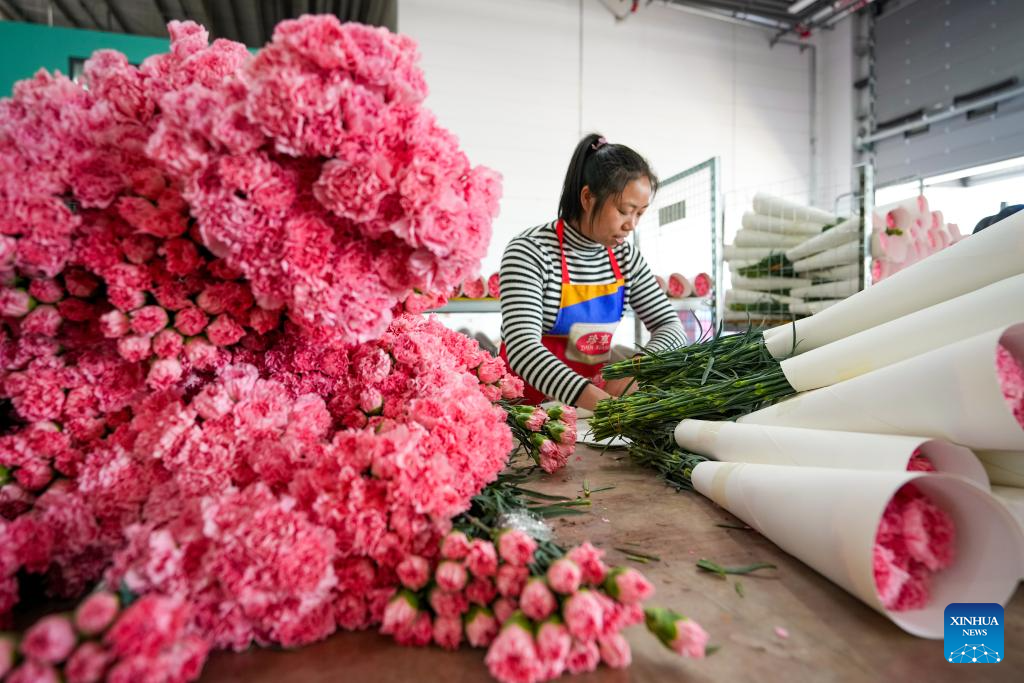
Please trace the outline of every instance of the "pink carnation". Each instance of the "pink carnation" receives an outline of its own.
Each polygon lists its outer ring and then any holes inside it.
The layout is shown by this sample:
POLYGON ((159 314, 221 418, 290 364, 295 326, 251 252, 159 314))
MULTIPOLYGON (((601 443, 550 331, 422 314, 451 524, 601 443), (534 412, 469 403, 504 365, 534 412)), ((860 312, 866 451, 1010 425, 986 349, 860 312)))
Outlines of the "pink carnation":
POLYGON ((465 613, 469 608, 469 603, 468 599, 464 593, 447 591, 437 585, 429 592, 429 602, 431 607, 436 614, 440 616, 455 617, 465 613))
POLYGON ((64 668, 67 683, 98 683, 103 680, 104 674, 113 659, 112 654, 97 642, 83 642, 74 652, 69 659, 64 668))
POLYGON ((4 680, 7 683, 59 683, 60 677, 57 671, 53 666, 31 659, 29 659, 10 672, 4 680))
POLYGON ((671 648, 682 656, 697 659, 704 658, 709 637, 699 623, 689 618, 676 623, 677 636, 671 643, 671 648))
POLYGON ((502 560, 516 566, 524 566, 531 562, 537 546, 533 538, 518 529, 509 529, 501 532, 498 538, 498 549, 502 560))
POLYGON ((173 329, 164 329, 157 333, 152 340, 152 348, 154 353, 157 357, 166 359, 177 358, 182 352, 184 345, 184 340, 181 334, 173 329))
POLYGON ((544 622, 537 627, 536 646, 538 655, 543 665, 545 678, 549 680, 556 678, 565 671, 572 644, 572 639, 564 624, 556 618, 544 622))
POLYGON ((603 618, 601 606, 593 593, 587 590, 581 590, 568 598, 562 606, 562 616, 571 634, 578 640, 592 640, 601 634, 603 626, 603 618))
POLYGON ((147 386, 154 390, 159 391, 171 388, 183 377, 183 369, 181 363, 175 358, 165 358, 153 362, 146 379, 147 386))
POLYGON ((952 563, 954 553, 955 535, 955 527, 951 517, 923 495, 908 502, 902 511, 903 523, 903 538, 910 556, 933 572, 946 568, 952 563))
POLYGON ((510 619, 492 643, 485 657, 485 661, 492 676, 504 683, 535 683, 543 679, 543 667, 538 656, 534 639, 527 627, 517 620, 510 619))
POLYGON ((24 316, 34 307, 34 302, 27 292, 23 290, 4 287, 0 289, 0 315, 8 317, 12 317, 19 318, 24 316))
POLYGON ((604 582, 608 569, 602 560, 605 552, 595 547, 588 542, 584 543, 570 550, 566 556, 581 568, 584 583, 592 585, 599 585, 604 582))
POLYGON ((905 568, 898 566, 894 552, 890 549, 876 543, 873 549, 873 574, 877 593, 880 601, 886 609, 894 609, 898 603, 901 592, 910 578, 909 572, 905 568))
POLYGON ((441 549, 441 556, 446 559, 453 560, 461 560, 467 557, 470 550, 470 541, 462 531, 453 531, 446 535, 442 542, 441 549))
POLYGON ((518 604, 515 598, 502 597, 493 603, 492 608, 496 619, 499 624, 503 624, 515 613, 518 608, 518 604))
POLYGON ((497 594, 497 589, 493 582, 489 579, 473 578, 468 584, 465 591, 467 599, 472 603, 477 605, 484 606, 490 605, 493 601, 497 594))
POLYGON ((574 594, 579 588, 582 580, 582 572, 578 565, 566 556, 557 560, 550 565, 546 574, 548 583, 555 592, 564 595, 574 594))
POLYGON ((505 375, 506 368, 503 359, 490 357, 483 361, 477 369, 477 373, 478 377, 482 383, 489 384, 495 383, 505 375))
POLYGON ((131 312, 131 328, 137 335, 152 336, 167 326, 169 318, 165 309, 159 306, 152 305, 142 307, 131 312))
POLYGON ((531 578, 526 584, 519 598, 520 608, 526 616, 535 621, 543 621, 554 612, 557 607, 557 601, 542 578, 531 578))
POLYGON ((491 643, 498 632, 499 625, 490 609, 484 607, 472 606, 465 618, 465 629, 467 641, 472 647, 486 647, 491 643))
POLYGON ((915 452, 911 457, 908 463, 907 470, 910 471, 914 471, 935 472, 936 469, 932 461, 926 456, 919 452, 915 452))
POLYGON ((403 560, 396 568, 397 575, 402 585, 411 590, 417 591, 426 585, 430 577, 430 566, 428 561, 424 558, 414 555, 410 555, 403 560))
POLYGON ((465 587, 467 580, 467 571, 462 563, 450 560, 446 560, 439 563, 435 575, 435 579, 438 585, 445 590, 450 591, 460 591, 465 587))
POLYGON ((74 619, 75 625, 79 632, 86 636, 97 636, 108 628, 117 615, 120 608, 119 599, 115 594, 105 591, 98 591, 86 598, 75 611, 74 619))
POLYGON ((64 297, 64 290, 60 283, 56 280, 51 278, 35 278, 29 283, 28 293, 36 300, 43 303, 56 303, 64 297))
POLYGON ((1000 384, 1005 401, 1019 424, 1024 428, 1024 367, 1018 359, 1003 345, 999 344, 997 348, 996 365, 1000 384))
POLYGON ((216 317, 214 321, 206 328, 206 335, 210 342, 219 347, 223 347, 232 345, 238 342, 245 334, 244 329, 227 314, 223 314, 216 317))
POLYGON ((63 319, 57 308, 51 305, 41 305, 36 307, 23 318, 20 329, 20 334, 36 334, 51 337, 56 336, 60 328, 63 319))
POLYGON ((64 661, 74 649, 77 640, 73 626, 67 617, 58 615, 53 615, 42 618, 27 630, 21 644, 21 651, 26 657, 41 662, 51 664, 58 664, 64 661))
POLYGON ((527 567, 508 564, 502 564, 498 569, 495 581, 498 591, 503 596, 513 598, 518 598, 524 587, 526 581, 529 576, 529 571, 527 567))
POLYGON ((127 315, 123 312, 113 308, 112 310, 102 315, 99 320, 102 334, 108 338, 118 338, 127 335, 130 330, 130 321, 127 315))
POLYGON ((137 362, 148 358, 151 352, 151 338, 146 336, 131 335, 119 338, 117 343, 118 353, 126 360, 130 362, 137 362))
POLYGON ((640 572, 632 568, 625 568, 617 567, 610 572, 604 584, 608 594, 620 602, 627 605, 636 604, 648 599, 654 594, 654 587, 640 572))
POLYGON ((480 578, 485 578, 494 576, 497 570, 498 562, 497 553, 494 545, 489 541, 478 539, 472 540, 466 559, 466 566, 473 575, 480 578))
POLYGON ((196 307, 190 306, 179 310, 175 314, 175 327, 183 336, 193 336, 198 334, 204 330, 209 320, 203 311, 196 307))
POLYGON ((585 640, 587 641, 574 640, 567 659, 566 668, 571 674, 577 674, 590 672, 595 670, 600 662, 601 658, 600 652, 597 643, 593 640, 585 640))
POLYGON ((601 657, 605 664, 612 668, 625 668, 629 666, 631 662, 631 650, 628 641, 619 633, 615 633, 610 635, 600 637, 598 641, 601 657))
POLYGON ((400 645, 412 647, 422 647, 428 645, 433 638, 433 624, 430 614, 426 611, 419 611, 411 625, 406 629, 398 631, 394 634, 395 640, 400 645))
POLYGON ((461 617, 436 617, 433 623, 433 634, 434 642, 444 649, 451 650, 457 650, 462 640, 463 626, 461 617))
POLYGON ((418 604, 414 595, 404 590, 400 590, 388 603, 383 616, 380 632, 384 634, 396 634, 411 628, 418 615, 418 604))

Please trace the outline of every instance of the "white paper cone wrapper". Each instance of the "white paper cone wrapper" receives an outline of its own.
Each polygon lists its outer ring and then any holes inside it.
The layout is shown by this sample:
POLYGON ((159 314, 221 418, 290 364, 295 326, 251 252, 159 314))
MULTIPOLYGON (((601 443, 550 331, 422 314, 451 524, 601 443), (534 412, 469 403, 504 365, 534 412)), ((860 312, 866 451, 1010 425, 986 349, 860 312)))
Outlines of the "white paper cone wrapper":
POLYGON ((812 280, 803 278, 765 277, 767 278, 749 278, 738 275, 732 275, 732 285, 737 289, 741 289, 757 291, 780 291, 787 290, 798 287, 806 287, 814 284, 812 280))
POLYGON ((874 231, 871 236, 871 257, 874 259, 900 263, 904 261, 909 257, 911 250, 909 235, 889 235, 884 232, 874 231))
POLYGON ((833 299, 829 300, 807 301, 790 305, 790 312, 799 315, 813 315, 839 303, 843 299, 833 299))
POLYGON ((734 240, 734 245, 741 247, 773 247, 783 249, 795 246, 801 244, 805 240, 804 236, 798 235, 790 235, 760 231, 742 229, 738 231, 734 240))
POLYGON ((860 277, 860 263, 853 263, 822 270, 816 270, 803 273, 803 276, 818 281, 837 281, 851 279, 860 277))
MULTIPOLYGON (((991 488, 993 496, 1006 508, 1019 524, 1022 530, 1024 530, 1024 489, 1020 488, 1000 486, 996 486, 991 488)), ((1022 567, 1024 567, 1024 557, 1021 558, 1022 567)), ((1022 579, 1024 579, 1024 571, 1022 571, 1022 579)))
MULTIPOLYGON (((805 352, 849 335, 1024 272, 1024 212, 1019 212, 1006 219, 933 255, 927 259, 861 291, 821 314, 796 322, 796 337, 801 341, 797 352, 805 352)), ((766 331, 764 335, 767 347, 775 358, 786 357, 791 344, 792 330, 785 326, 766 331)))
POLYGON ((1024 451, 1013 451, 979 450, 977 456, 984 467, 992 483, 1004 486, 1011 486, 1024 488, 1024 451))
POLYGON ((878 227, 896 227, 895 222, 902 216, 906 216, 912 221, 922 219, 927 215, 930 224, 931 218, 927 199, 922 195, 876 207, 873 211, 873 220, 875 225, 882 224, 878 227))
POLYGON ((821 429, 925 436, 943 439, 975 449, 1024 450, 1024 428, 1017 421, 1003 396, 996 368, 996 350, 1000 342, 1019 360, 1024 359, 1024 323, 999 328, 925 353, 836 384, 798 395, 740 418, 740 422, 821 429))
POLYGON ((859 282, 856 278, 844 281, 819 284, 806 287, 792 289, 790 295, 800 298, 844 298, 850 296, 858 291, 859 287, 859 282))
POLYGON ((859 240, 860 217, 854 217, 848 219, 824 232, 789 249, 786 253, 787 258, 794 262, 812 255, 851 241, 859 240))
POLYGON ((785 250, 779 248, 759 247, 740 247, 732 245, 726 245, 723 250, 725 260, 748 260, 759 261, 764 258, 773 254, 777 255, 781 258, 785 250))
POLYGON ((838 383, 977 335, 989 330, 1024 320, 1024 275, 1018 275, 852 335, 782 361, 781 365, 788 381, 799 393, 838 383))
POLYGON ((763 193, 757 193, 753 200, 753 206, 755 213, 765 216, 777 217, 795 221, 818 223, 823 225, 836 223, 838 219, 834 215, 823 210, 805 206, 782 198, 763 193))
POLYGON ((759 263, 760 259, 752 260, 724 258, 725 262, 729 264, 731 270, 736 271, 740 269, 756 265, 759 263))
POLYGON ((943 441, 923 437, 842 432, 738 423, 722 421, 684 420, 676 428, 674 434, 676 442, 682 448, 719 461, 759 464, 905 472, 913 454, 918 451, 929 458, 939 472, 964 476, 987 490, 989 480, 979 460, 969 449, 943 441))
POLYGON ((824 224, 789 220, 784 218, 761 215, 747 211, 742 217, 741 224, 744 229, 776 233, 811 236, 822 232, 824 224))
POLYGON ((854 263, 860 258, 861 248, 859 241, 851 241, 794 263, 792 268, 799 273, 829 267, 854 263))
POLYGON ((781 548, 818 571, 911 634, 927 638, 942 638, 945 606, 953 602, 995 602, 1004 605, 1012 595, 1020 577, 1024 543, 1019 526, 1007 510, 985 490, 963 478, 949 474, 835 469, 717 462, 704 462, 694 468, 692 479, 695 489, 731 512, 781 548), (952 518, 956 526, 955 560, 950 567, 932 576, 930 604, 924 609, 899 612, 885 610, 876 593, 873 572, 873 547, 879 521, 889 500, 905 484, 911 482, 952 518))
POLYGON ((802 303, 801 299, 779 294, 774 294, 767 292, 737 289, 731 289, 726 292, 726 304, 748 304, 767 303, 790 304, 802 303))
POLYGON ((736 322, 745 323, 748 321, 757 321, 770 320, 774 321, 791 319, 791 314, 787 311, 769 312, 747 311, 736 311, 727 309, 724 313, 723 319, 728 322, 736 322))
POLYGON ((672 273, 669 278, 668 287, 666 291, 672 296, 678 298, 684 298, 693 295, 693 284, 685 277, 678 273, 672 273))

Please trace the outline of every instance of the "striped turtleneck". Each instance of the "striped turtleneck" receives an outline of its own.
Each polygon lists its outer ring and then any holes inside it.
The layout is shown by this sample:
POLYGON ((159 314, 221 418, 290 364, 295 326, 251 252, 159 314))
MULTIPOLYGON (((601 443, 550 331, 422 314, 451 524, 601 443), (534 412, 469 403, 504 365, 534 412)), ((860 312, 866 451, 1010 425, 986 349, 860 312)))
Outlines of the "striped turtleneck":
MULTIPOLYGON (((574 405, 589 382, 563 363, 541 344, 541 336, 554 325, 561 301, 561 265, 555 221, 525 231, 511 240, 504 251, 500 272, 502 335, 511 369, 528 383, 546 395, 562 402, 574 405)), ((652 336, 647 348, 653 350, 666 350, 684 345, 686 341, 680 321, 639 252, 628 241, 613 248, 625 281, 627 303, 639 317, 652 336)), ((573 283, 602 284, 616 281, 607 249, 566 224, 564 231, 564 245, 570 278, 573 283)))

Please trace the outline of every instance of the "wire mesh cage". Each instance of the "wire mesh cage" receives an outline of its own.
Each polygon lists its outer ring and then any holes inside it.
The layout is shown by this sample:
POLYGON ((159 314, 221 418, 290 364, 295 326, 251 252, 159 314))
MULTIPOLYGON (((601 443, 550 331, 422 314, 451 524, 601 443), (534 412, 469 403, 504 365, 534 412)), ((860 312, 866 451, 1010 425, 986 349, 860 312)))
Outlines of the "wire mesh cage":
POLYGON ((831 198, 826 207, 814 207, 807 200, 807 178, 795 179, 733 190, 725 196, 724 245, 720 264, 725 281, 722 318, 724 331, 771 327, 817 313, 860 290, 864 281, 864 226, 861 198, 839 186, 818 189, 818 196, 831 198))
MULTIPOLYGON (((720 244, 720 163, 718 158, 712 158, 661 181, 651 206, 643 216, 634 235, 634 241, 679 315, 688 339, 697 339, 704 330, 713 329, 717 321, 714 302, 716 250, 720 244)), ((640 321, 636 320, 630 331, 634 339, 628 340, 631 346, 641 346, 650 338, 640 321)))

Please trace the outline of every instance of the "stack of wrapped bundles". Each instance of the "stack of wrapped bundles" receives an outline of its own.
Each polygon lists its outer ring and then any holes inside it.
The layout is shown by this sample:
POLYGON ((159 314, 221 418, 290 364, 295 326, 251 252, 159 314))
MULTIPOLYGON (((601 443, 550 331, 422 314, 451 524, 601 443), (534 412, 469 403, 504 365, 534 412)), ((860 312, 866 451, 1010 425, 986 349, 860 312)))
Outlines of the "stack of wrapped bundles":
POLYGON ((742 226, 733 243, 724 248, 724 260, 730 265, 732 287, 725 292, 726 321, 801 317, 814 314, 855 293, 860 288, 860 218, 841 219, 825 211, 759 192, 754 198, 753 211, 743 214, 742 226))

